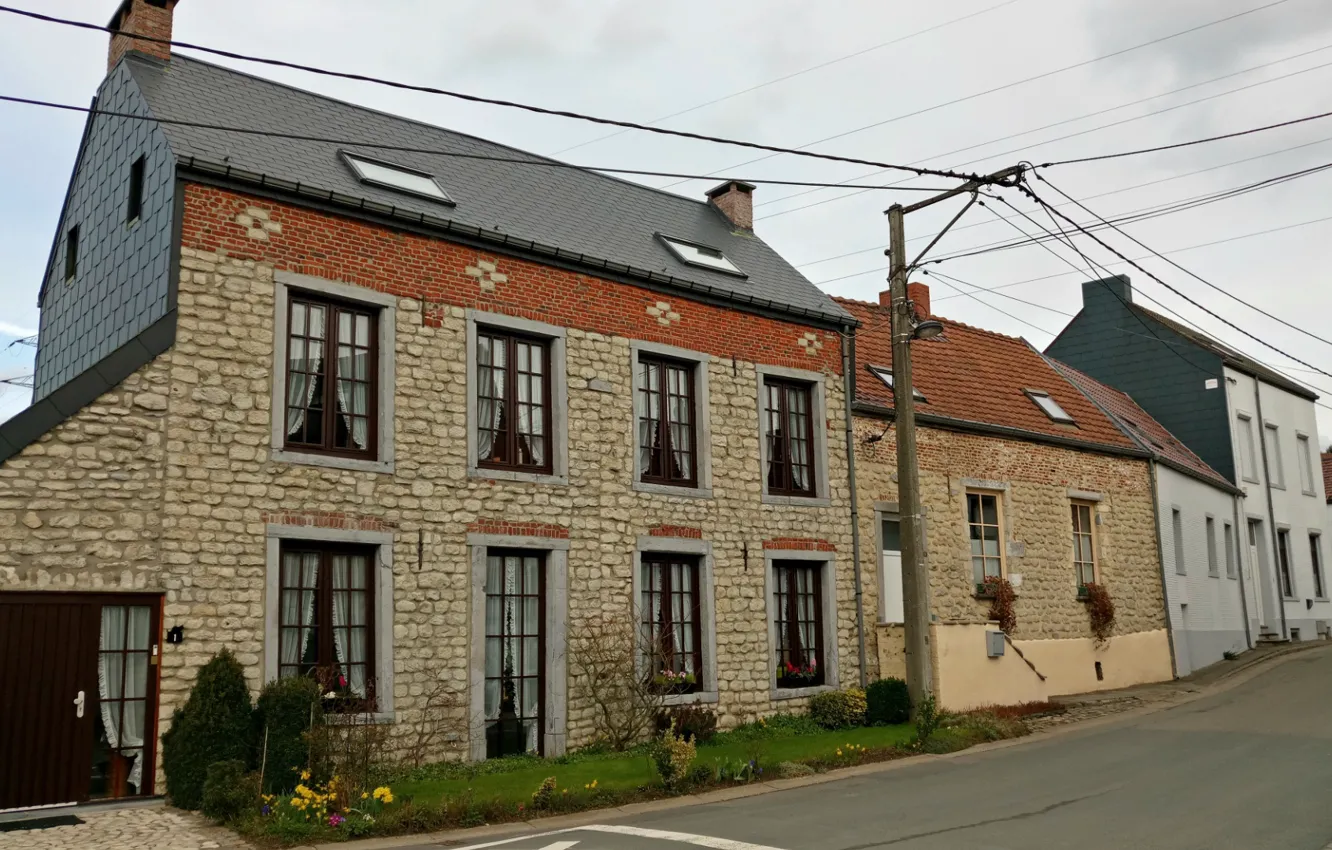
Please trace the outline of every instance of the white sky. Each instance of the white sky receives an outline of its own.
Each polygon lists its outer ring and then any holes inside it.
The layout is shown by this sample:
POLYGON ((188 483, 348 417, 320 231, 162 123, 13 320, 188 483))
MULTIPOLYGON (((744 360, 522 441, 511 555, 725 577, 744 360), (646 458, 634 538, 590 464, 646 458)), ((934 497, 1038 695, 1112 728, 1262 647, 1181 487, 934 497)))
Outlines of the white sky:
MULTIPOLYGON (((1272 2, 1265 0, 1013 0, 1001 8, 670 119, 663 126, 797 147, 881 121, 880 126, 813 146, 820 151, 902 163, 925 160, 928 165, 991 171, 1026 159, 1036 163, 1186 140, 1332 110, 1332 18, 1325 0, 1286 0, 1241 18, 1039 80, 895 121, 900 116, 1094 58, 1272 2), (1041 142, 1114 122, 1125 122, 1060 141, 1041 142)), ((629 0, 545 0, 539 3, 314 0, 182 0, 175 19, 178 40, 548 106, 646 122, 998 5, 1002 0, 772 2, 646 4, 629 0)), ((1332 220, 1245 239, 1242 235, 1329 217, 1330 171, 1236 198, 1129 226, 1128 231, 1158 251, 1222 243, 1170 256, 1218 286, 1324 337, 1332 338, 1332 298, 1325 272, 1332 220)), ((230 62, 293 84, 587 165, 668 170, 732 177, 889 182, 899 176, 868 175, 869 169, 783 155, 762 160, 752 151, 633 132, 563 151, 614 132, 606 127, 230 62)), ((32 349, 9 342, 37 328, 36 296, 82 128, 82 117, 0 103, 0 378, 30 372, 32 349)), ((1087 204, 1106 217, 1226 189, 1332 161, 1331 118, 1249 137, 1150 156, 1050 169, 1049 177, 1071 194, 1087 204)), ((803 189, 759 187, 756 231, 831 294, 873 300, 884 285, 885 207, 914 194, 823 190, 783 201, 803 189)), ((86 105, 105 71, 106 36, 0 15, 0 93, 86 105)), ((1067 317, 997 296, 963 297, 933 277, 934 310, 954 319, 1028 338, 1041 348, 1057 333, 1067 317)), ((1330 373, 1332 347, 1268 320, 1157 259, 1142 265, 1232 322, 1330 373)), ((1315 374, 1220 324, 1084 240, 1082 249, 1115 272, 1128 271, 1138 294, 1159 300, 1218 338, 1332 394, 1332 377, 1315 374)), ((1038 246, 943 263, 938 271, 986 288, 1072 270, 1038 246)), ((1083 274, 1068 274, 1001 290, 1068 314, 1078 311, 1083 274)), ((974 208, 932 254, 939 255, 1018 235, 983 209, 974 208)), ((109 19, 117 0, 27 1, 26 6, 100 24, 109 19)), ((930 235, 958 209, 955 202, 908 218, 908 236, 930 235)), ((28 391, 0 384, 0 420, 26 405, 28 391)), ((1146 252, 1110 231, 1101 237, 1135 259, 1146 252)), ((714 180, 687 182, 673 189, 699 198, 714 180)), ((1332 434, 1332 410, 1319 408, 1322 443, 1332 434)))

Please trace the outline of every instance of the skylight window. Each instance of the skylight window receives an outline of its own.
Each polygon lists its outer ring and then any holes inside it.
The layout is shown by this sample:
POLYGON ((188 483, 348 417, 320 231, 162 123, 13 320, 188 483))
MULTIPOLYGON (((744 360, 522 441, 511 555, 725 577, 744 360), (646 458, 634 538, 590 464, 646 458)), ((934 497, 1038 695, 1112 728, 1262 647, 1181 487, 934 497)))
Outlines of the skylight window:
MULTIPOLYGON (((893 376, 891 369, 871 365, 867 367, 869 371, 877 377, 890 389, 894 389, 893 376)), ((917 388, 913 386, 912 391, 913 399, 919 402, 928 403, 927 399, 917 388)))
POLYGON ((372 160, 344 152, 343 157, 361 182, 368 184, 416 195, 452 205, 453 201, 433 175, 413 169, 372 160))
POLYGON ((656 235, 677 258, 684 263, 741 277, 748 277, 719 249, 658 234, 656 235))
POLYGON ((1056 422, 1072 424, 1075 420, 1045 391, 1029 389, 1025 391, 1029 398, 1052 420, 1056 422))

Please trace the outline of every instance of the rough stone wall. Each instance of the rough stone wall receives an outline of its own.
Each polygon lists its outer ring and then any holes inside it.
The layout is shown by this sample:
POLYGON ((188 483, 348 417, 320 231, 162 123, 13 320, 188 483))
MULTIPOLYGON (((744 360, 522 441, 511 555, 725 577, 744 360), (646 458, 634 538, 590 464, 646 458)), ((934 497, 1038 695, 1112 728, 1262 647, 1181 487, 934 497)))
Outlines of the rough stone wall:
MULTIPOLYGON (((107 525, 151 530, 152 550, 136 550, 135 586, 165 592, 165 626, 184 625, 186 641, 162 650, 161 724, 184 699, 198 667, 222 647, 236 652, 256 689, 262 680, 268 523, 394 532, 394 741, 405 748, 422 720, 427 689, 443 678, 461 697, 440 757, 465 755, 471 597, 467 532, 519 526, 569 540, 569 632, 597 613, 624 615, 629 609, 635 539, 655 532, 710 541, 714 551, 719 712, 725 726, 794 705, 770 700, 763 550, 767 548, 821 549, 839 554, 837 631, 842 682, 855 682, 857 660, 842 395, 836 334, 509 259, 481 256, 472 249, 191 185, 187 192, 176 345, 127 384, 4 466, 0 480, 32 480, 18 497, 0 503, 0 569, 14 589, 120 582, 122 558, 68 563, 59 576, 41 574, 37 541, 26 515, 56 509, 60 502, 37 500, 70 475, 112 474, 112 455, 89 456, 90 471, 78 473, 77 457, 50 458, 50 446, 88 438, 116 412, 152 451, 122 450, 121 464, 155 488, 140 523, 124 511, 107 525), (397 295, 394 473, 340 470, 271 460, 271 392, 276 269, 316 275, 397 295), (558 486, 467 477, 465 307, 532 318, 567 327, 569 484, 558 486), (631 338, 663 342, 708 353, 713 498, 666 496, 632 490, 631 338), (825 375, 830 507, 764 506, 760 496, 756 363, 804 368, 825 375), (120 412, 122 396, 137 401, 120 412)), ((569 681, 568 740, 572 747, 590 742, 592 709, 577 681, 569 681)), ((101 485, 90 481, 72 495, 87 512, 84 529, 109 523, 95 499, 101 485)), ((101 531, 84 548, 107 545, 101 531)))
MULTIPOLYGON (((1144 460, 1099 454, 1037 443, 927 428, 918 429, 922 498, 925 510, 933 612, 941 622, 974 623, 987 620, 990 602, 975 599, 965 500, 968 479, 1008 485, 1003 497, 1003 537, 1006 573, 1023 575, 1016 599, 1017 628, 1014 639, 1091 638, 1085 606, 1076 599, 1069 490, 1099 493, 1103 498, 1094 508, 1101 524, 1095 527, 1098 570, 1116 605, 1115 635, 1165 628, 1165 621, 1148 464, 1144 460)), ((895 432, 890 430, 881 442, 866 444, 865 438, 883 433, 884 421, 857 417, 857 476, 866 576, 878 575, 878 553, 873 551, 875 501, 897 501, 895 432)), ((866 601, 867 618, 877 615, 877 580, 865 582, 876 598, 866 601)))

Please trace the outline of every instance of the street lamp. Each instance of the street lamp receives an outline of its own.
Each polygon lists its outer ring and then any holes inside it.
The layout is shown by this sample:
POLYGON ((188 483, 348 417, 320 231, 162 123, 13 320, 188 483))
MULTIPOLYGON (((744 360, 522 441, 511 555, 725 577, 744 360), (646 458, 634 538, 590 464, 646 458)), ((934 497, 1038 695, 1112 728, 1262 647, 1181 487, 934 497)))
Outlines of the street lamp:
POLYGON ((935 338, 941 335, 944 331, 944 325, 936 320, 928 319, 915 323, 912 334, 914 339, 926 340, 935 338))

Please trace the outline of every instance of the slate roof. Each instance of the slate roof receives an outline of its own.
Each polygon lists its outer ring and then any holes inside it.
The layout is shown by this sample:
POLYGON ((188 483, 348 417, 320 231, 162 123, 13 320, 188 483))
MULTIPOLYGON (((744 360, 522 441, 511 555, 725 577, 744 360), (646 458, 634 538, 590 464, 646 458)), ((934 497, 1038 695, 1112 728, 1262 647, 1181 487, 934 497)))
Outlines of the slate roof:
POLYGON ((1130 396, 1095 379, 1053 358, 1047 358, 1053 366, 1099 406, 1106 413, 1143 449, 1149 452, 1158 460, 1185 474, 1233 493, 1237 489, 1223 476, 1214 470, 1132 400, 1130 396))
MULTIPOLYGON (((959 422, 993 425, 1037 435, 1136 452, 1142 450, 1094 404, 1025 340, 977 328, 934 315, 930 317, 943 323, 946 331, 938 338, 913 342, 913 384, 926 398, 915 406, 923 422, 929 415, 959 422), (1026 390, 1046 391, 1074 420, 1075 424, 1054 423, 1026 394, 1026 390)), ((867 370, 869 366, 892 368, 889 311, 879 305, 839 298, 838 302, 863 324, 856 334, 856 401, 889 408, 893 407, 892 390, 867 370)))
POLYGON ((180 163, 230 167, 333 193, 336 200, 354 205, 361 200, 393 206, 400 213, 431 216, 560 249, 577 259, 580 255, 630 267, 635 278, 655 273, 709 288, 719 297, 744 302, 756 300, 845 323, 847 314, 760 238, 737 229, 710 204, 579 168, 528 166, 421 153, 376 150, 374 143, 540 162, 555 161, 500 144, 338 100, 179 55, 166 64, 131 54, 126 60, 156 118, 367 142, 357 146, 249 135, 168 124, 160 125, 180 163), (457 206, 361 183, 338 153, 342 149, 435 175, 457 206), (680 262, 653 234, 657 233, 721 249, 748 277, 741 278, 680 262))
POLYGON ((1328 503, 1332 503, 1332 453, 1321 453, 1321 459, 1322 471, 1326 497, 1328 503))
POLYGON ((1134 303, 1130 303, 1128 307, 1143 316, 1163 325, 1173 332, 1220 357, 1225 364, 1242 372, 1256 376, 1273 385, 1310 400, 1315 400, 1319 397, 1307 387, 1202 333, 1134 303))

